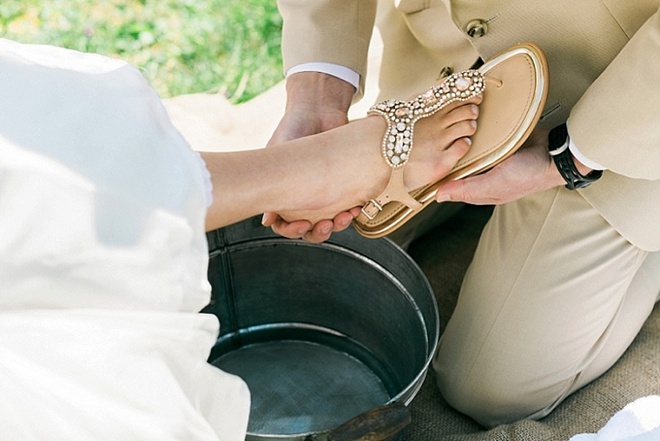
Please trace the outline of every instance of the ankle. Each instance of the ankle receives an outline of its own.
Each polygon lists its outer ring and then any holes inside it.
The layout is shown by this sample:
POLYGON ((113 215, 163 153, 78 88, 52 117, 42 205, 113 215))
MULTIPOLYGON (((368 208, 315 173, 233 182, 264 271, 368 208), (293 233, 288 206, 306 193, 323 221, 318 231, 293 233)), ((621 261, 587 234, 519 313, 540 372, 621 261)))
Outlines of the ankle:
POLYGON ((362 204, 380 194, 386 187, 390 177, 392 169, 388 165, 383 157, 382 148, 383 137, 387 129, 387 124, 384 118, 376 115, 373 115, 357 121, 357 135, 353 139, 359 140, 355 145, 354 161, 358 164, 358 168, 354 178, 360 185, 358 191, 362 204))

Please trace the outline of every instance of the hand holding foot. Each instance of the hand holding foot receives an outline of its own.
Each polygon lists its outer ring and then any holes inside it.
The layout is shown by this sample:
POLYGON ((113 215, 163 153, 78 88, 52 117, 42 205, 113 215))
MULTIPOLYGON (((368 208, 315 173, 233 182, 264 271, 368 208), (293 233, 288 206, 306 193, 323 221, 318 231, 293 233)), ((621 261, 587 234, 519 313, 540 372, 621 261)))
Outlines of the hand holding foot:
MULTIPOLYGON (((354 206, 362 206, 379 194, 388 186, 392 169, 383 158, 380 146, 388 125, 382 117, 374 115, 334 130, 298 141, 316 141, 313 155, 323 164, 314 171, 315 176, 306 186, 314 189, 314 196, 305 209, 278 211, 284 220, 305 219, 312 225, 323 219, 331 219, 336 213, 354 206)), ((436 111, 432 116, 422 119, 416 124, 414 136, 415 148, 406 159, 406 167, 396 169, 401 174, 402 184, 409 191, 437 181, 446 175, 469 149, 471 135, 475 133, 480 97, 476 95, 465 102, 453 102, 436 111)), ((298 152, 305 156, 309 152, 298 152)), ((353 210, 353 215, 357 214, 357 210, 353 210)))
MULTIPOLYGON (((323 220, 334 219, 338 222, 357 216, 359 208, 384 191, 393 172, 381 153, 383 136, 387 129, 386 120, 378 115, 373 115, 326 132, 286 142, 274 148, 240 152, 218 153, 201 153, 213 178, 213 203, 207 214, 207 230, 214 229, 260 213, 268 212, 279 213, 285 221, 303 220, 314 226, 323 220)), ((480 96, 474 96, 464 101, 451 102, 416 123, 414 134, 414 150, 410 152, 406 167, 398 174, 405 189, 415 189, 437 181, 446 175, 469 149, 471 136, 475 133, 480 96)))

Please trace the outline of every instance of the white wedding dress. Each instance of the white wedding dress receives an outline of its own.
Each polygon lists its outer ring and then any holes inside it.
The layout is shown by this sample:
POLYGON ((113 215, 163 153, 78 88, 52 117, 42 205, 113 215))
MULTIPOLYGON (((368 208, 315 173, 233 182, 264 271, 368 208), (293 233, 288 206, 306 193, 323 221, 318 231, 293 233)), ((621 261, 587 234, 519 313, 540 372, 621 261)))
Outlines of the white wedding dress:
POLYGON ((216 317, 197 313, 211 298, 206 275, 208 257, 204 229, 208 182, 202 162, 171 124, 159 98, 136 69, 119 60, 46 46, 24 45, 0 39, 0 439, 4 441, 115 440, 244 440, 249 408, 249 393, 243 381, 208 364, 206 359, 218 333, 216 317))

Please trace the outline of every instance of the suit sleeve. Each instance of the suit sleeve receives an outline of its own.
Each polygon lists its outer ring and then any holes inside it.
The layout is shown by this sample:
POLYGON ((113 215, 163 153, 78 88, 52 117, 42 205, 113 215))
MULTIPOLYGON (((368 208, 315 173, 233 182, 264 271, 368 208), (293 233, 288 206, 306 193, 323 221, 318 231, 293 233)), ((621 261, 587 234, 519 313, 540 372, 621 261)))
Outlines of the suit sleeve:
POLYGON ((655 12, 633 36, 629 42, 574 106, 568 121, 570 136, 585 156, 614 172, 631 178, 653 180, 660 180, 660 12, 655 12))
POLYGON ((282 51, 285 71, 296 65, 309 62, 325 62, 337 64, 351 69, 361 75, 359 95, 363 91, 366 72, 368 48, 374 26, 377 4, 376 0, 278 0, 278 7, 283 18, 282 51))

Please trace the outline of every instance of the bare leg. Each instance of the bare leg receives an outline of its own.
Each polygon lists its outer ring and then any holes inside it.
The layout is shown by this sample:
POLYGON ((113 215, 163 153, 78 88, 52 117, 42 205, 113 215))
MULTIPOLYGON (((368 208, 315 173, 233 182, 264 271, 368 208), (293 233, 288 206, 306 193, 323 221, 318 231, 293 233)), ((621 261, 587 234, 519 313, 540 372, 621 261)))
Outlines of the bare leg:
MULTIPOLYGON (((214 186, 214 200, 207 217, 207 229, 217 228, 250 216, 269 211, 280 213, 288 220, 304 219, 314 223, 319 220, 331 218, 339 212, 361 205, 384 189, 392 171, 381 156, 380 145, 386 124, 382 117, 372 116, 321 134, 295 140, 264 150, 224 153, 202 153, 211 173, 214 186)), ((408 188, 413 189, 443 177, 469 149, 469 137, 476 131, 477 105, 481 101, 478 97, 464 103, 452 103, 428 118, 419 121, 415 129, 415 148, 405 169, 404 182, 408 188)))

